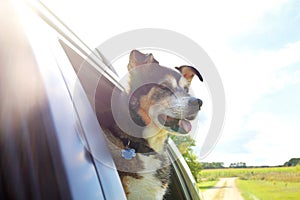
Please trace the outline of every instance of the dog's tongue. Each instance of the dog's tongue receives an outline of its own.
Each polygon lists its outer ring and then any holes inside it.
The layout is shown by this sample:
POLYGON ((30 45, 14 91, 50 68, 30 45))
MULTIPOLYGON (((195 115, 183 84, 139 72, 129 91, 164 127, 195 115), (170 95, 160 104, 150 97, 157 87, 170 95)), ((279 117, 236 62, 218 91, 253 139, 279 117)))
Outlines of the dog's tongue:
POLYGON ((182 119, 179 121, 179 125, 184 131, 188 132, 187 133, 191 131, 192 127, 190 122, 184 119, 182 119))

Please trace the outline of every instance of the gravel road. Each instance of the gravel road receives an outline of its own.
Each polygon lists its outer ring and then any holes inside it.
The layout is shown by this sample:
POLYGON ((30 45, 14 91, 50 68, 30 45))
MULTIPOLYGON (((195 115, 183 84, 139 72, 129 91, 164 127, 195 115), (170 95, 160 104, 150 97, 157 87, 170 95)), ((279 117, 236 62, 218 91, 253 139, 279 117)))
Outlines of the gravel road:
POLYGON ((236 186, 235 181, 238 178, 232 177, 230 178, 221 178, 219 182, 213 187, 209 189, 206 190, 203 194, 204 200, 243 200, 243 198, 241 195, 241 194, 236 186))

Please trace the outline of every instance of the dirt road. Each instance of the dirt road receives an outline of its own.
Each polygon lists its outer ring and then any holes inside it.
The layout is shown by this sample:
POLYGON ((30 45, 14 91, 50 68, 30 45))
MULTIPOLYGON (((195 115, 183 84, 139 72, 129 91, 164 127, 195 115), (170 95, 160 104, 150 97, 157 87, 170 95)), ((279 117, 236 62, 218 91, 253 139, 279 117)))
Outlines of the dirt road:
POLYGON ((221 178, 219 182, 215 186, 211 188, 206 190, 203 194, 204 200, 243 200, 243 198, 240 193, 235 184, 235 180, 238 179, 233 177, 234 178, 221 178))

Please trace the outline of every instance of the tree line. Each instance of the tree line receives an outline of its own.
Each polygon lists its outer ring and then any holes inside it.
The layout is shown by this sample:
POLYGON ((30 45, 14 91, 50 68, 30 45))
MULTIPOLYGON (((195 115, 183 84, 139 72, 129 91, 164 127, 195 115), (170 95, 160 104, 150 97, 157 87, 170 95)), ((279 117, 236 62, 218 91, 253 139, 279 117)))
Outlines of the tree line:
MULTIPOLYGON (((193 151, 192 147, 196 145, 195 140, 189 136, 183 137, 177 136, 173 136, 172 138, 174 142, 183 156, 189 167, 194 177, 197 182, 200 180, 199 174, 202 169, 216 169, 225 168, 224 166, 224 162, 200 162, 197 156, 193 151)), ((245 168, 266 167, 266 168, 271 166, 246 166, 246 162, 238 162, 234 163, 231 163, 229 167, 230 168, 245 168)), ((285 167, 300 165, 300 158, 293 158, 288 161, 283 164, 283 165, 277 167, 287 166, 285 167)))
POLYGON ((300 165, 300 158, 293 158, 291 159, 283 164, 285 165, 283 166, 287 166, 287 167, 291 166, 295 166, 300 165))

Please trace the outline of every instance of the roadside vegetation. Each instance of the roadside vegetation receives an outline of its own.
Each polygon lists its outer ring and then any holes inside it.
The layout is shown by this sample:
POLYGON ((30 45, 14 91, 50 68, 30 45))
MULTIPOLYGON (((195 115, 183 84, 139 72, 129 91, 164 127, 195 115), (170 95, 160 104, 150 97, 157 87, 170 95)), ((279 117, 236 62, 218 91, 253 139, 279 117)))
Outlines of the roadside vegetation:
POLYGON ((203 192, 208 189, 214 186, 215 186, 218 181, 216 180, 212 180, 214 181, 202 181, 198 182, 198 185, 199 189, 203 192))
POLYGON ((190 169, 193 176, 197 183, 199 183, 200 179, 199 178, 199 174, 202 169, 202 166, 198 159, 197 155, 193 152, 192 147, 196 145, 195 142, 196 141, 189 136, 185 137, 175 136, 173 136, 172 139, 176 145, 178 149, 181 153, 190 169))
POLYGON ((218 180, 219 178, 226 177, 239 177, 239 179, 244 180, 265 180, 272 181, 274 180, 292 182, 300 182, 300 165, 293 167, 279 167, 257 168, 231 168, 215 169, 211 169, 203 170, 200 172, 200 176, 202 180, 218 180))

